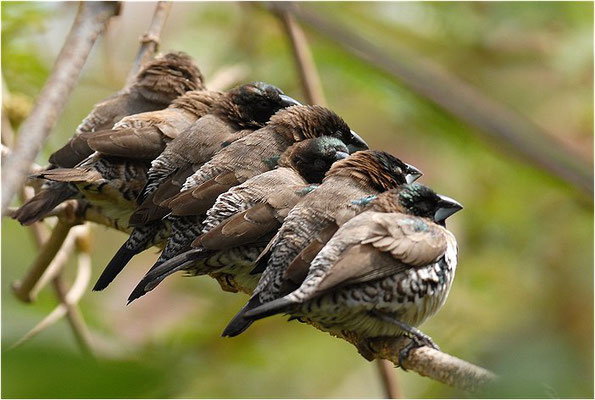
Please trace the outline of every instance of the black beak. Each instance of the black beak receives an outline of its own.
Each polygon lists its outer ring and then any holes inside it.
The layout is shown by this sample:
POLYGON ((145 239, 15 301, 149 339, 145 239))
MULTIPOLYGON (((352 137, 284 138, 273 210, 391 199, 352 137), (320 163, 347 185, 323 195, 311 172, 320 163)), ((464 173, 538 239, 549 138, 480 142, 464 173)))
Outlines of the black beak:
POLYGON ((284 94, 281 94, 280 97, 282 101, 282 104, 283 108, 284 108, 297 105, 302 105, 301 103, 291 97, 284 94))
POLYGON ((335 159, 336 161, 344 159, 348 157, 349 155, 350 154, 342 151, 337 151, 335 154, 335 159))
POLYGON ((440 199, 439 206, 437 210, 434 215, 434 221, 438 223, 445 221, 448 217, 464 208, 463 206, 455 200, 443 195, 438 195, 440 199))
POLYGON ((350 154, 351 154, 357 151, 365 150, 370 149, 368 145, 355 131, 351 130, 351 134, 350 143, 349 142, 348 147, 350 154))
POLYGON ((424 174, 420 171, 420 170, 413 166, 409 164, 406 164, 407 167, 406 176, 405 176, 407 184, 410 184, 414 182, 424 174))

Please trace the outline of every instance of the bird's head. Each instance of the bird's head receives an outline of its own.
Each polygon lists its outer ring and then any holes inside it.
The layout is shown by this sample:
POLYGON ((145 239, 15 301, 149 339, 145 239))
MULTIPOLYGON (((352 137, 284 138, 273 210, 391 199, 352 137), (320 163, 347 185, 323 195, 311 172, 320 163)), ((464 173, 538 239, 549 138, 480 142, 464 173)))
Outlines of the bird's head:
POLYGON ((349 127, 341 117, 332 111, 324 107, 316 105, 310 106, 294 106, 281 111, 271 118, 269 125, 280 134, 289 136, 291 140, 296 141, 325 136, 331 136, 339 139, 348 146, 350 153, 368 148, 367 143, 353 131, 349 127))
POLYGON ((386 192, 380 195, 371 203, 371 207, 384 209, 385 212, 399 212, 430 219, 439 224, 444 225, 447 218, 453 214, 461 210, 463 206, 455 200, 446 196, 438 194, 428 187, 417 182, 412 184, 407 184, 386 192))
POLYGON ((257 128, 263 127, 266 123, 275 113, 281 109, 295 105, 300 105, 298 101, 286 95, 277 86, 262 82, 254 82, 234 88, 228 92, 228 97, 227 112, 230 117, 241 126, 257 128))
POLYGON ((349 175, 369 185, 374 189, 380 192, 383 192, 404 184, 414 181, 422 175, 421 171, 416 168, 385 152, 373 150, 357 151, 344 160, 333 165, 327 176, 340 175, 349 175))
POLYGON ((138 73, 132 87, 139 91, 144 97, 153 101, 161 101, 167 104, 187 92, 193 90, 205 90, 203 76, 198 68, 190 56, 182 52, 169 52, 147 63, 138 73))
POLYGON ((288 148, 283 154, 279 162, 280 165, 286 164, 294 169, 309 183, 320 183, 334 162, 340 160, 347 158, 349 155, 349 149, 340 139, 329 136, 320 136, 322 137, 313 138, 298 142, 288 148))

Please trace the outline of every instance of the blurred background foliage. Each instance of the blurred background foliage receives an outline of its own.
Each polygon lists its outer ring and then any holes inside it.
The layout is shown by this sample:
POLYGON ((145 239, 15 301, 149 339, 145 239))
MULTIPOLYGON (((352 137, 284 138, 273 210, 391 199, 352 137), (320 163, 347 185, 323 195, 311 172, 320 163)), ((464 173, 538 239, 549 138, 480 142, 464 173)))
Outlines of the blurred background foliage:
MULTIPOLYGON (((320 35, 306 29, 329 105, 375 148, 390 151, 425 171, 421 182, 459 200, 466 208, 449 224, 460 244, 459 270, 449 300, 440 313, 421 327, 447 352, 497 372, 505 379, 482 395, 493 397, 593 397, 593 200, 568 185, 506 153, 497 143, 483 140, 478 132, 363 62, 354 58, 320 35)), ((146 297, 126 307, 126 296, 157 255, 152 249, 137 257, 106 292, 86 294, 80 304, 93 336, 98 358, 96 362, 82 357, 64 320, 15 350, 5 350, 56 305, 51 290, 42 291, 37 302, 27 306, 13 298, 8 284, 21 277, 37 253, 29 232, 10 219, 2 220, 2 392, 5 397, 382 397, 382 389, 374 365, 361 358, 352 346, 302 324, 275 317, 260 322, 238 338, 222 339, 218 334, 245 301, 245 295, 225 293, 209 278, 184 279, 175 275, 146 297)), ((593 165, 593 4, 573 2, 355 3, 308 3, 301 6, 347 26, 351 31, 368 39, 388 52, 396 45, 435 63, 536 123, 593 165)), ((162 36, 161 50, 183 50, 194 57, 208 80, 222 67, 239 64, 248 70, 247 79, 273 82, 295 98, 304 98, 287 39, 278 20, 262 6, 246 3, 175 3, 162 36)), ((41 89, 76 12, 76 3, 10 3, 2 3, 2 70, 4 81, 13 96, 7 110, 16 128, 41 89)), ((146 30, 155 6, 151 3, 124 3, 121 16, 113 20, 105 37, 98 42, 65 111, 37 160, 41 164, 66 141, 93 104, 121 88, 138 47, 138 37, 146 30)), ((463 397, 470 396, 412 373, 395 370, 405 397, 463 397)), ((125 239, 125 235, 94 225, 93 280, 125 239)))

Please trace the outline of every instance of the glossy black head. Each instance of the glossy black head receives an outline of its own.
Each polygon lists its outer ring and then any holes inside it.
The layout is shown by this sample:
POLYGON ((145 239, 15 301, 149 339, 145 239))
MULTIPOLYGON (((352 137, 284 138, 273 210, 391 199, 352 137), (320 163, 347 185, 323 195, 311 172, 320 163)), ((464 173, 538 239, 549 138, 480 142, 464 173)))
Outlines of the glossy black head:
POLYGON ((229 91, 231 101, 235 107, 239 117, 245 122, 249 122, 256 127, 262 127, 278 110, 295 105, 301 104, 292 98, 284 94, 280 89, 273 85, 262 82, 255 82, 243 85, 229 91))
POLYGON ((429 218, 440 224, 444 225, 445 220, 450 216, 463 208, 461 204, 450 198, 436 193, 428 187, 417 183, 401 186, 397 191, 398 202, 406 212, 412 215, 429 218))
POLYGON ((290 162, 293 168, 295 168, 306 181, 310 183, 320 183, 334 162, 340 160, 347 158, 349 155, 349 151, 346 145, 339 139, 328 136, 321 137, 306 140, 293 145, 297 148, 290 154, 290 162))

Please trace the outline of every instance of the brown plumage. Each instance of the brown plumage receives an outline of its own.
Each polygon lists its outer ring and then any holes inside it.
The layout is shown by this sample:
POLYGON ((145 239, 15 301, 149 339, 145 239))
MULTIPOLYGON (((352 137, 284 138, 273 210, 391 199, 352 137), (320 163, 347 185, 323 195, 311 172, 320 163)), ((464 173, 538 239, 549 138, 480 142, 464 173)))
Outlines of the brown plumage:
POLYGON ((292 143, 306 139, 327 135, 339 138, 347 144, 354 144, 366 149, 365 143, 359 142, 359 137, 354 138, 353 133, 341 118, 329 110, 319 106, 294 106, 280 112, 273 116, 266 127, 234 143, 221 151, 209 162, 187 179, 181 192, 172 199, 168 200, 167 205, 172 211, 172 215, 196 215, 206 212, 214 203, 218 195, 249 178, 272 168, 280 154, 292 143))
POLYGON ((146 182, 149 164, 147 160, 126 159, 104 156, 96 153, 75 168, 62 168, 47 170, 38 175, 38 178, 59 182, 66 182, 74 185, 78 191, 77 195, 82 195, 91 206, 101 208, 104 215, 120 226, 127 227, 129 218, 136 206, 136 199, 146 182))
POLYGON ((332 332, 341 333, 350 332, 360 337, 362 342, 373 337, 397 336, 404 333, 413 337, 415 345, 436 346, 430 338, 413 328, 438 311, 445 301, 454 278, 457 261, 457 245, 454 236, 442 226, 446 218, 461 209, 461 205, 451 199, 438 195, 424 185, 414 184, 404 186, 381 194, 360 214, 343 225, 313 261, 307 277, 298 289, 281 298, 264 304, 245 314, 247 319, 256 319, 282 312, 288 312, 294 317, 305 318, 332 332))
POLYGON ((254 177, 222 194, 212 208, 208 210, 201 236, 194 241, 193 246, 199 247, 169 261, 158 267, 144 278, 130 296, 129 302, 146 293, 148 287, 152 289, 163 279, 173 273, 182 269, 193 275, 209 274, 219 280, 225 290, 233 279, 235 288, 250 293, 257 283, 257 277, 249 274, 256 257, 281 224, 285 217, 298 200, 311 191, 322 181, 324 174, 335 161, 347 157, 349 151, 346 145, 338 139, 326 136, 296 143, 288 148, 280 157, 277 168, 254 177))
MULTIPOLYGON (((297 103, 276 87, 262 82, 256 82, 235 88, 222 97, 212 108, 211 112, 186 130, 179 140, 172 142, 159 158, 153 161, 148 180, 139 198, 142 202, 141 207, 129 219, 136 227, 128 239, 108 264, 93 290, 101 290, 109 284, 133 256, 170 234, 169 221, 161 221, 162 209, 148 198, 161 182, 166 181, 172 182, 171 178, 187 171, 192 171, 195 165, 201 165, 210 158, 213 154, 237 139, 243 137, 257 127, 262 126, 278 109, 297 103)), ((173 231, 174 238, 180 232, 185 235, 186 231, 199 231, 193 220, 186 220, 173 231)), ((165 250, 162 256, 168 254, 165 250)))
POLYGON ((111 129, 113 125, 126 116, 165 108, 174 100, 188 91, 203 89, 203 77, 191 58, 185 54, 172 52, 164 55, 150 62, 139 71, 133 84, 105 100, 95 105, 92 111, 77 128, 74 137, 63 147, 51 155, 49 161, 53 165, 65 168, 73 167, 91 154, 93 150, 87 145, 87 140, 94 132, 111 129))
POLYGON ((207 210, 213 205, 220 194, 252 177, 274 168, 279 157, 294 142, 316 137, 331 136, 340 139, 346 144, 366 149, 367 145, 347 125, 337 114, 323 107, 317 106, 292 106, 275 114, 265 127, 233 143, 221 150, 186 181, 183 192, 167 203, 172 210, 172 215, 168 217, 172 224, 172 235, 154 267, 187 249, 190 244, 200 233, 200 221, 207 210))
MULTIPOLYGON (((88 140, 93 138, 99 131, 112 128, 115 123, 128 116, 165 108, 176 98, 191 90, 203 89, 203 77, 191 58, 183 53, 169 53, 148 63, 138 74, 135 81, 130 87, 125 89, 96 105, 92 111, 78 127, 74 136, 66 145, 51 155, 49 160, 51 164, 48 170, 58 167, 63 168, 73 168, 93 153, 93 149, 89 146, 88 140)), ((50 182, 43 187, 41 191, 29 201, 19 208, 13 217, 24 225, 28 225, 41 219, 49 212, 60 203, 77 195, 77 188, 67 183, 50 182)))
POLYGON ((177 194, 188 177, 198 169, 217 152, 231 143, 262 127, 271 116, 280 109, 298 103, 289 97, 276 87, 262 82, 256 82, 235 88, 225 94, 213 107, 210 113, 199 120, 168 145, 165 150, 152 164, 147 185, 139 198, 140 206, 131 219, 132 224, 139 226, 161 218, 169 212, 168 208, 160 207, 160 203, 177 194))
POLYGON ((220 92, 201 90, 188 92, 171 103, 167 109, 137 114, 123 118, 109 130, 96 132, 86 140, 89 147, 102 154, 112 156, 153 160, 161 154, 167 143, 176 137, 200 118, 208 113, 212 105, 224 95, 220 92))
POLYGON ((396 187, 420 176, 420 171, 387 153, 376 151, 360 151, 341 161, 334 164, 327 174, 322 184, 314 191, 306 196, 292 209, 276 236, 269 244, 257 262, 257 266, 253 272, 262 272, 263 274, 249 302, 236 316, 226 328, 225 335, 235 336, 247 328, 251 323, 242 317, 245 312, 261 304, 282 296, 290 292, 301 284, 300 279, 306 276, 309 263, 301 262, 288 267, 297 256, 309 261, 341 225, 362 211, 362 205, 353 201, 396 187), (313 248, 307 248, 314 242, 313 248))

